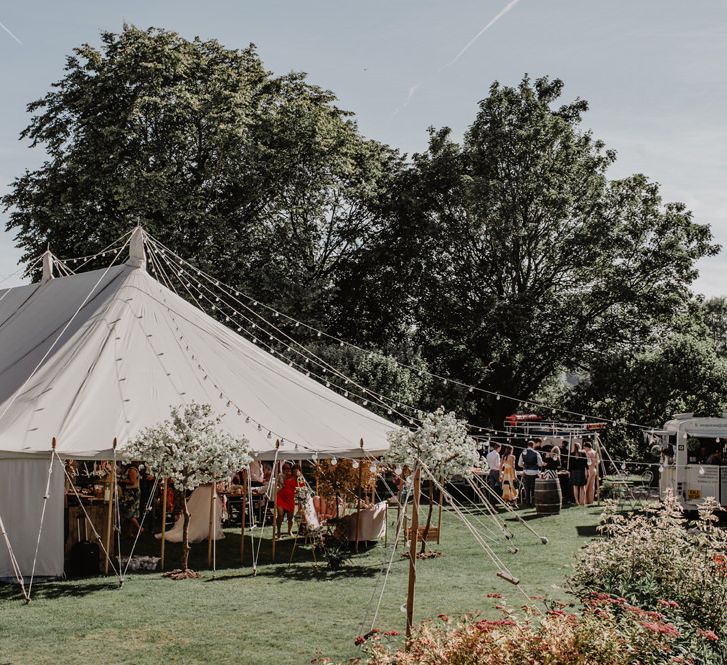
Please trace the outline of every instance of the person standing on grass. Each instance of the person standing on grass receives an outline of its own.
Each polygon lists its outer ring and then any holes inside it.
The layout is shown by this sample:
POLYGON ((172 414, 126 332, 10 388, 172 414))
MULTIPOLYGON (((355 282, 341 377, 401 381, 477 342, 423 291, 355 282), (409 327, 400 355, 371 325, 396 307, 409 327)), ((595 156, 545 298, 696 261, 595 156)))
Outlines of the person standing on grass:
POLYGON ((499 495, 501 490, 500 483, 500 474, 501 460, 499 452, 500 450, 500 443, 492 443, 489 451, 486 457, 486 461, 489 469, 487 479, 487 484, 492 490, 494 492, 499 495))
POLYGON ((502 488, 502 497, 505 502, 511 503, 516 503, 518 495, 516 468, 515 470, 516 460, 512 446, 507 445, 502 448, 500 471, 500 480, 502 488))
POLYGON ((281 536, 282 521, 287 517, 287 535, 292 537, 292 528, 296 507, 296 490, 299 480, 300 467, 286 462, 283 466, 283 473, 279 488, 276 495, 276 503, 278 510, 277 522, 276 526, 278 539, 281 536))
POLYGON ((587 480, 588 458, 581 448, 580 443, 574 442, 570 462, 570 480, 573 490, 574 500, 577 505, 586 505, 586 488, 587 480))
POLYGON ((595 499, 595 495, 598 472, 598 455, 591 442, 589 441, 584 444, 584 452, 588 460, 587 475, 587 479, 585 489, 585 502, 587 505, 593 503, 595 499))
POLYGON ((534 501, 534 493, 535 481, 540 474, 540 470, 544 464, 541 455, 534 448, 535 442, 532 440, 528 440, 527 447, 521 454, 518 462, 518 466, 523 469, 523 479, 522 506, 532 506, 534 501))

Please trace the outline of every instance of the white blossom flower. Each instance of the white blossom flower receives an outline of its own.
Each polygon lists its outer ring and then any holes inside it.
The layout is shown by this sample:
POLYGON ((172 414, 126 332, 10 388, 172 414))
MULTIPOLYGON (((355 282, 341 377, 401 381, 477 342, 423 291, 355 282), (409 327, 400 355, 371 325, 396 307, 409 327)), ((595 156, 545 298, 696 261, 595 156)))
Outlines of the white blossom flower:
POLYGON ((249 441, 244 438, 237 439, 220 428, 221 416, 213 414, 211 405, 192 403, 172 409, 170 418, 155 426, 144 428, 124 449, 124 457, 129 460, 144 461, 149 472, 159 477, 172 479, 176 487, 186 490, 192 490, 200 485, 228 478, 251 462, 249 441))
POLYGON ((435 412, 418 415, 422 423, 416 430, 399 429, 388 433, 389 448, 383 458, 386 463, 393 465, 405 465, 414 470, 418 461, 426 465, 434 477, 446 480, 456 476, 469 476, 479 461, 479 454, 476 441, 468 435, 466 421, 458 420, 453 412, 446 412, 441 406, 435 412))

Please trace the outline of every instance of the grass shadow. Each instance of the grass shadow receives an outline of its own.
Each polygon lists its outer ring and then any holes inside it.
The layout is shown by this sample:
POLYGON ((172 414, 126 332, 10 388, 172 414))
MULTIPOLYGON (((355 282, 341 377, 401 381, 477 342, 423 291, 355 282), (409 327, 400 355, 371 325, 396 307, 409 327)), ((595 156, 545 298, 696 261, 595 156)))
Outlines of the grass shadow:
MULTIPOLYGON (((32 591, 32 600, 42 599, 47 600, 52 600, 60 598, 83 597, 102 591, 106 591, 120 588, 118 581, 114 578, 90 578, 82 581, 75 580, 48 582, 40 584, 34 584, 32 591)), ((0 586, 0 600, 23 599, 19 586, 12 584, 0 586)))

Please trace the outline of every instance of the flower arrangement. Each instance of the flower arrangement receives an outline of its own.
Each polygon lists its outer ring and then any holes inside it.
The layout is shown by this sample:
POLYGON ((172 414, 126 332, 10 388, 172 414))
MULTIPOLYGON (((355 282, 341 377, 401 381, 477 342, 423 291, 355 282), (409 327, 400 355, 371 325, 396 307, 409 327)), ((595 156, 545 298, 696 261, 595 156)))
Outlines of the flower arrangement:
POLYGON ((124 449, 124 457, 129 460, 144 461, 150 473, 159 477, 172 479, 176 488, 182 490, 181 495, 184 519, 181 569, 173 571, 168 575, 175 579, 198 576, 188 566, 189 547, 188 530, 190 516, 187 505, 185 490, 192 490, 200 485, 228 478, 251 462, 249 443, 246 439, 236 439, 220 427, 221 417, 214 414, 211 405, 192 403, 184 406, 173 408, 169 419, 141 431, 124 449))

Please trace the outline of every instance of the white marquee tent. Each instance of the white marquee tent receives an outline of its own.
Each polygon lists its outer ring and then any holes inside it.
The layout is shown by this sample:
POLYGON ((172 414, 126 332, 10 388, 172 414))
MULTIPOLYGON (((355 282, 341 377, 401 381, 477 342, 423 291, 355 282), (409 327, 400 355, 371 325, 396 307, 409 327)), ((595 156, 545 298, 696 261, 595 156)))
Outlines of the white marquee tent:
MULTIPOLYGON (((0 516, 22 572, 33 562, 53 439, 59 457, 73 459, 112 459, 114 438, 122 455, 124 444, 140 430, 168 417, 171 407, 193 401, 207 403, 224 416, 223 425, 233 435, 246 437, 261 460, 274 458, 276 440, 281 441, 280 455, 289 458, 309 458, 313 455, 349 457, 380 454, 388 447, 386 435, 395 425, 311 379, 239 335, 160 284, 146 272, 142 229, 136 229, 131 238, 129 259, 124 265, 53 279, 46 268, 42 282, 0 291, 0 516)), ((60 575, 63 570, 63 470, 50 473, 47 509, 36 569, 38 575, 60 575)), ((0 578, 13 575, 7 548, 0 543, 0 578)))

